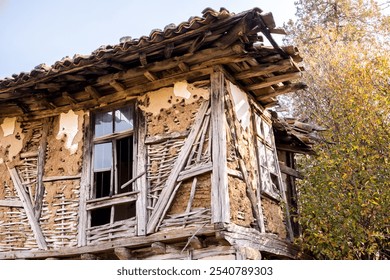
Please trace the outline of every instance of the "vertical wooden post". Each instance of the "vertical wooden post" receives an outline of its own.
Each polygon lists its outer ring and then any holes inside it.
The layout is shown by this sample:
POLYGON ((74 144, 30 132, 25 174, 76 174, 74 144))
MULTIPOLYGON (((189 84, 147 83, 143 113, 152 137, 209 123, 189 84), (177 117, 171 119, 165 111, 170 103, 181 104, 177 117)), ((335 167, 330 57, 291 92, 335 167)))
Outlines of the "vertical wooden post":
MULTIPOLYGON (((145 144, 146 126, 145 116, 141 110, 136 110, 136 122, 137 134, 135 146, 136 156, 136 163, 135 174, 139 175, 146 172, 146 148, 145 144)), ((147 213, 147 208, 146 210, 147 202, 147 188, 146 175, 136 180, 135 184, 136 188, 139 192, 138 198, 136 203, 137 215, 137 235, 146 235, 147 213)))
POLYGON ((86 208, 86 203, 89 193, 90 188, 91 172, 91 151, 92 147, 91 140, 92 142, 91 135, 90 119, 89 115, 85 114, 84 117, 84 123, 83 128, 84 132, 83 143, 83 160, 81 178, 80 183, 80 187, 79 210, 78 233, 77 240, 78 246, 85 246, 87 242, 87 238, 86 233, 87 226, 88 216, 86 208))
POLYGON ((37 172, 37 187, 35 197, 34 213, 37 220, 39 220, 41 213, 44 194, 45 189, 43 180, 45 163, 46 156, 47 142, 47 137, 50 125, 50 118, 46 118, 43 123, 42 131, 42 135, 40 141, 38 153, 37 172))
POLYGON ((225 88, 225 79, 223 73, 216 69, 211 75, 211 121, 212 129, 211 133, 212 137, 212 158, 213 166, 212 173, 211 196, 212 220, 213 223, 230 223, 230 208, 228 187, 227 166, 227 150, 225 122, 225 106, 224 102, 225 88))

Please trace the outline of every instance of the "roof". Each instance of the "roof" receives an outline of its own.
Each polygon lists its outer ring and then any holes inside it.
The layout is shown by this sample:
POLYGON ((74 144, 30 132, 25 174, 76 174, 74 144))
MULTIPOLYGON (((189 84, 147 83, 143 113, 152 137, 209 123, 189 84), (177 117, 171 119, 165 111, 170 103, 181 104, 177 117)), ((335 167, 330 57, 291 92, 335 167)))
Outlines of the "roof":
POLYGON ((72 108, 92 107, 111 102, 111 94, 116 94, 116 98, 139 94, 145 91, 168 85, 174 81, 186 78, 196 80, 208 74, 213 67, 222 66, 228 76, 236 80, 238 85, 252 94, 264 107, 273 104, 277 95, 304 88, 302 83, 294 83, 302 69, 297 64, 301 59, 296 47, 279 47, 270 35, 274 33, 280 34, 284 31, 276 27, 271 13, 265 14, 258 8, 236 14, 222 8, 218 11, 208 8, 202 12, 202 17, 193 17, 177 26, 169 24, 163 30, 153 29, 149 35, 136 39, 124 36, 119 44, 100 47, 89 55, 76 55, 72 58, 66 57, 50 66, 43 64, 37 66, 29 73, 14 74, 11 78, 0 79, 0 116, 39 115, 50 110, 58 112, 72 108), (263 46, 264 37, 270 42, 270 46, 263 46))

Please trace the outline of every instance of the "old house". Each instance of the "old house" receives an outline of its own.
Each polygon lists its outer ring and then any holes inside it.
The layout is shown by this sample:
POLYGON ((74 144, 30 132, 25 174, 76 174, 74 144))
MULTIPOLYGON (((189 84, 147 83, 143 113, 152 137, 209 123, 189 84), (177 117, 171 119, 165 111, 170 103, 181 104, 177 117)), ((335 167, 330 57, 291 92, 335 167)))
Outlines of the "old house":
POLYGON ((123 38, 118 45, 101 47, 88 56, 77 55, 57 62, 52 66, 40 65, 28 73, 23 73, 0 80, 0 259, 214 259, 297 258, 299 250, 291 243, 300 230, 293 218, 296 204, 295 178, 301 176, 294 168, 294 153, 310 153, 312 127, 294 120, 282 120, 266 109, 276 104, 276 96, 303 88, 303 84, 298 81, 302 70, 298 64, 301 59, 295 47, 279 47, 270 34, 281 34, 283 30, 276 28, 272 15, 256 8, 239 14, 231 13, 225 9, 218 11, 206 9, 201 17, 193 17, 177 26, 169 25, 138 39, 123 38))

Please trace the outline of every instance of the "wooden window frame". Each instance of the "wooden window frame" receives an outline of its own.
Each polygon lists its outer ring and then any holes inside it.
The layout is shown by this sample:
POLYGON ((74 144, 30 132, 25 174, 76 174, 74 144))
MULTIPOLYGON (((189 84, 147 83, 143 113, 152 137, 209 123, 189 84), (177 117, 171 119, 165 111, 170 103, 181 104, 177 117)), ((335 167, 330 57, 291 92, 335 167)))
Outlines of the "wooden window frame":
POLYGON ((253 117, 254 135, 255 144, 259 174, 260 188, 260 193, 269 197, 277 201, 283 200, 283 195, 284 189, 283 182, 280 169, 272 126, 272 122, 264 113, 255 108, 253 117), (267 125, 269 129, 268 132, 268 137, 266 137, 263 129, 259 130, 259 126, 258 121, 259 119, 262 125, 267 125), (260 149, 265 149, 265 165, 261 157, 260 149), (271 186, 264 186, 264 175, 271 185, 271 186), (269 159, 267 152, 272 153, 273 161, 273 166, 269 159), (275 188, 271 187, 275 184, 275 188))
POLYGON ((139 198, 140 191, 133 187, 133 190, 128 192, 120 193, 117 175, 118 170, 117 163, 117 149, 116 144, 118 141, 127 137, 132 137, 132 160, 131 158, 132 178, 127 182, 134 181, 134 175, 136 171, 137 149, 137 117, 136 102, 131 102, 115 106, 111 106, 98 110, 92 112, 90 125, 92 133, 91 138, 91 167, 90 178, 91 186, 90 193, 86 202, 86 208, 88 220, 87 225, 88 230, 95 227, 92 224, 92 211, 97 209, 110 208, 110 218, 108 223, 102 225, 111 225, 121 220, 115 221, 115 206, 123 204, 128 204, 134 201, 135 215, 126 219, 137 219, 137 201, 139 198), (132 105, 133 109, 133 127, 134 128, 119 132, 112 131, 112 133, 99 137, 95 137, 95 133, 96 115, 103 112, 113 112, 132 105), (112 142, 111 162, 111 166, 110 170, 111 174, 110 179, 110 195, 96 198, 95 175, 94 163, 95 157, 95 145, 112 142))

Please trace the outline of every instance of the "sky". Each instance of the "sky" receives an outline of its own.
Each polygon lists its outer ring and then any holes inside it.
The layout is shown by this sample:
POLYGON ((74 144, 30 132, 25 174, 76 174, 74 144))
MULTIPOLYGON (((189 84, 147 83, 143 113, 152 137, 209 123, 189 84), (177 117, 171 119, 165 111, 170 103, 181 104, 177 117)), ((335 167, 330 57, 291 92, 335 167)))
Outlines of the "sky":
POLYGON ((282 27, 284 23, 293 18, 295 13, 294 0, 194 0, 190 1, 180 0, 58 0, 0 0, 0 79, 22 72, 29 72, 36 66, 42 63, 50 65, 66 56, 73 57, 74 54, 80 54, 87 55, 101 46, 118 44, 121 37, 128 36, 135 38, 150 34, 150 31, 157 28, 162 29, 168 24, 173 23, 177 25, 193 16, 202 16, 202 12, 207 6, 217 10, 224 6, 231 12, 237 13, 257 7, 261 8, 265 12, 272 12, 277 26, 282 27))

